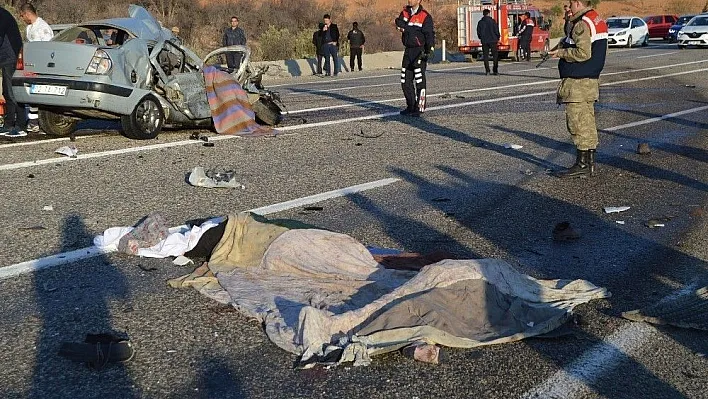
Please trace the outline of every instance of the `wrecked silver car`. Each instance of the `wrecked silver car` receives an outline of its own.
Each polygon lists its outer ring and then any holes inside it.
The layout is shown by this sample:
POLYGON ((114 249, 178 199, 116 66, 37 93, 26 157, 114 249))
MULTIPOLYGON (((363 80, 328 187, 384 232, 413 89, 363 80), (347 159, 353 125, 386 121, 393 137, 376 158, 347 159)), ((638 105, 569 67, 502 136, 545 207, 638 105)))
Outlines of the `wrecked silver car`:
POLYGON ((60 136, 72 134, 81 119, 120 119, 124 136, 134 139, 151 139, 156 137, 164 127, 212 127, 212 121, 202 70, 210 62, 220 65, 221 56, 228 52, 242 52, 242 61, 239 68, 231 73, 248 94, 257 119, 266 124, 275 125, 281 122, 281 107, 277 94, 262 88, 261 78, 267 68, 254 68, 249 64, 250 51, 245 45, 219 48, 201 59, 168 30, 164 28, 142 7, 130 5, 128 18, 117 18, 78 24, 61 31, 52 41, 26 43, 18 64, 18 69, 12 78, 13 90, 18 102, 38 106, 40 127, 48 134, 60 136))

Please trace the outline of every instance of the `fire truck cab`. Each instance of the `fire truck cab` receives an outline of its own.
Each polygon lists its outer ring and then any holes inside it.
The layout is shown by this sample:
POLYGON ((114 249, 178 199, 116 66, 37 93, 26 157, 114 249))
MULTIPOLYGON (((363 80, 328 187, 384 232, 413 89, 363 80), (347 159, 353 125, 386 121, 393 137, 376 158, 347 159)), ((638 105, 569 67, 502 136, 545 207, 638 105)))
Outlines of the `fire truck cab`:
POLYGON ((473 59, 477 59, 481 52, 482 45, 477 35, 477 24, 482 17, 484 9, 490 9, 490 15, 497 23, 500 29, 500 39, 498 46, 500 59, 510 57, 514 60, 518 60, 518 38, 517 34, 520 24, 520 18, 524 13, 529 12, 535 25, 532 36, 531 52, 549 51, 550 47, 549 37, 550 21, 545 21, 539 9, 529 4, 524 0, 467 0, 468 4, 458 5, 457 13, 458 33, 458 46, 461 53, 470 55, 473 59))

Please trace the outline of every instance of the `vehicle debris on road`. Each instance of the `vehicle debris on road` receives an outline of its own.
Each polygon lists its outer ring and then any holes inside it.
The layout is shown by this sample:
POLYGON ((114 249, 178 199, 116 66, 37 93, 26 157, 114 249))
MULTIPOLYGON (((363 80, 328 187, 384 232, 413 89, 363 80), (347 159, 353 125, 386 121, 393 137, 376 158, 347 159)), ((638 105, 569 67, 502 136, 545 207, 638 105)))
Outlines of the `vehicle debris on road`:
POLYGON ((78 153, 78 149, 73 145, 69 145, 71 146, 65 146, 61 147, 56 150, 55 149, 55 153, 61 154, 72 158, 76 158, 78 153))
POLYGON ((651 154, 651 150, 649 144, 644 142, 645 143, 639 143, 637 149, 637 154, 644 155, 646 155, 651 154))
POLYGON ((619 213, 624 212, 632 208, 629 206, 608 206, 610 207, 605 207, 603 208, 605 213, 609 214, 614 213, 619 213))
POLYGON ((214 188, 236 188, 245 189, 245 185, 240 183, 235 180, 235 171, 231 170, 218 171, 213 169, 205 170, 205 167, 196 167, 190 172, 188 180, 191 185, 199 187, 214 188))

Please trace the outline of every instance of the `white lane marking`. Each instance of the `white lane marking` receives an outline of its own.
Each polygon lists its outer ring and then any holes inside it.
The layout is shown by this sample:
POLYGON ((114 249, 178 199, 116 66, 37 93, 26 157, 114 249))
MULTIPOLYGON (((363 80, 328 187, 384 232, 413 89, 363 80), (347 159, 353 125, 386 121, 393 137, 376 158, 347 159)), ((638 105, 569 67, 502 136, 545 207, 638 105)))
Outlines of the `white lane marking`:
POLYGON ((550 378, 532 390, 525 393, 522 398, 526 399, 537 398, 548 398, 569 399, 581 394, 586 390, 594 391, 591 386, 604 374, 611 372, 621 360, 630 359, 654 336, 658 336, 657 330, 645 323, 631 323, 625 325, 609 336, 604 341, 588 351, 566 368, 558 371, 550 378))
POLYGON ((653 54, 649 55, 635 57, 638 59, 654 57, 668 55, 673 54, 678 52, 676 51, 672 51, 674 52, 661 53, 657 54, 653 54))
POLYGON ((71 140, 69 139, 71 138, 68 137, 64 138, 58 138, 50 139, 35 141, 20 142, 5 144, 0 145, 0 149, 5 148, 33 145, 47 143, 71 140))
POLYGON ((286 95, 286 99, 292 96, 314 94, 325 93, 342 91, 359 89, 368 88, 382 87, 389 86, 400 86, 400 83, 384 83, 382 84, 355 86, 340 87, 329 89, 316 89, 301 91, 295 91, 286 95))
MULTIPOLYGON (((66 264, 102 255, 109 252, 100 250, 94 246, 84 248, 23 262, 8 266, 0 267, 0 280, 14 277, 19 275, 66 264)), ((262 215, 266 215, 279 212, 290 209, 356 193, 386 186, 401 181, 397 178, 388 178, 380 180, 361 184, 279 203, 249 210, 251 212, 262 215)))
MULTIPOLYGON (((505 73, 511 74, 515 73, 532 71, 545 70, 552 69, 548 67, 540 67, 538 68, 534 68, 518 70, 510 71, 509 71, 505 73)), ((549 61, 551 61, 550 59, 549 61)))
MULTIPOLYGON (((400 76, 400 72, 396 74, 377 75, 371 76, 365 76, 342 78, 330 78, 329 80, 322 78, 325 80, 319 80, 304 82, 292 83, 288 83, 272 85, 268 85, 268 87, 280 87, 297 86, 311 84, 333 84, 345 81, 349 81, 369 79, 400 76)), ((480 67, 480 65, 473 65, 469 66, 449 68, 443 68, 431 70, 428 70, 428 72, 440 73, 445 73, 446 71, 450 71, 468 69, 480 67)))
POLYGON ((628 128, 656 122, 676 117, 687 114, 708 110, 708 106, 703 106, 668 114, 661 116, 648 119, 625 124, 601 130, 610 131, 610 132, 628 128))
MULTIPOLYGON (((427 97, 430 98, 438 97, 447 94, 453 95, 485 91, 490 91, 528 86, 558 84, 557 80, 545 80, 541 81, 513 84, 501 86, 496 86, 450 92, 446 93, 428 94, 427 97)), ((396 98, 392 99, 355 102, 323 107, 318 107, 296 110, 290 110, 289 114, 295 114, 352 107, 376 104, 384 104, 394 102, 404 101, 406 98, 396 98)), ((698 63, 703 63, 708 62, 708 60, 702 60, 678 64, 638 69, 626 71, 603 73, 602 76, 624 75, 636 72, 647 71, 670 68, 677 66, 692 65, 698 63)), ((287 115, 288 113, 283 113, 287 115)))
MULTIPOLYGON (((76 158, 62 157, 0 165, 0 171, 19 169, 42 165, 96 158, 155 149, 197 144, 202 142, 195 140, 185 140, 174 142, 166 143, 85 154, 76 158)), ((314 127, 329 126, 358 121, 377 119, 399 115, 398 111, 358 117, 282 127, 276 130, 281 131, 289 131, 306 129, 314 127)), ((426 111, 451 109, 506 100, 515 100, 546 95, 555 94, 556 90, 543 92, 494 98, 430 107, 426 111)), ((701 72, 708 71, 708 68, 693 70, 620 81, 601 84, 600 86, 606 86, 650 80, 701 72)), ((213 141, 224 140, 243 137, 237 136, 217 136, 209 139, 213 141)), ((627 73, 639 71, 639 70, 622 72, 627 73)), ((548 82, 532 82, 540 84, 548 82)))

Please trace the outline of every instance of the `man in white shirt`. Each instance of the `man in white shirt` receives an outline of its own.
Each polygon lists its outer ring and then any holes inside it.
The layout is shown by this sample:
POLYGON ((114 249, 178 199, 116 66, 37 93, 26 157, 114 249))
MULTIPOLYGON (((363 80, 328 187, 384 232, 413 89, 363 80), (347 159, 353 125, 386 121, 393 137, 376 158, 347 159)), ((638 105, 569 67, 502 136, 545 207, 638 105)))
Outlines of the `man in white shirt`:
MULTIPOLYGON (((26 38, 28 42, 41 41, 50 41, 53 37, 53 32, 48 23, 38 16, 35 7, 29 3, 23 3, 20 8, 20 18, 27 24, 26 31, 26 38)), ((40 129, 38 122, 38 108, 34 107, 29 107, 27 130, 29 132, 38 133, 40 129)))

